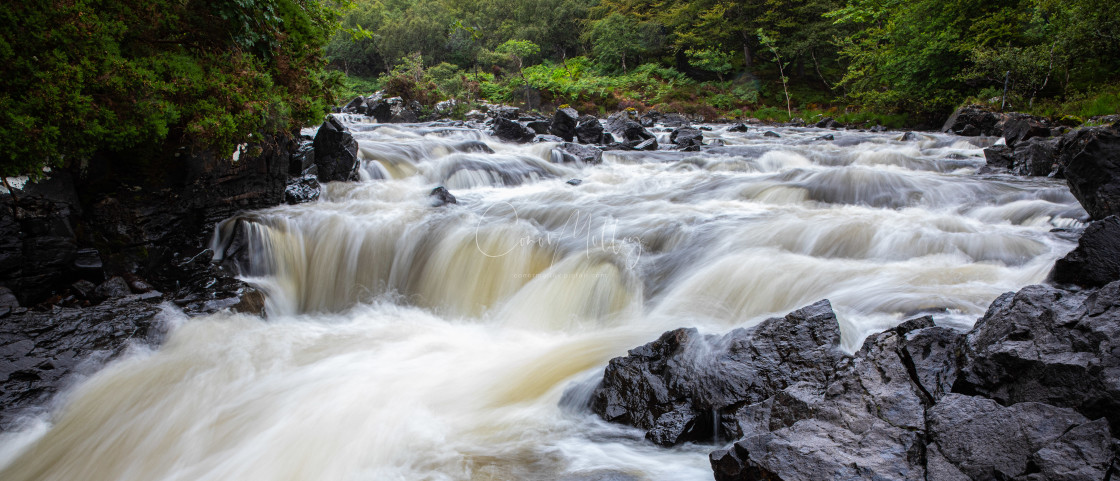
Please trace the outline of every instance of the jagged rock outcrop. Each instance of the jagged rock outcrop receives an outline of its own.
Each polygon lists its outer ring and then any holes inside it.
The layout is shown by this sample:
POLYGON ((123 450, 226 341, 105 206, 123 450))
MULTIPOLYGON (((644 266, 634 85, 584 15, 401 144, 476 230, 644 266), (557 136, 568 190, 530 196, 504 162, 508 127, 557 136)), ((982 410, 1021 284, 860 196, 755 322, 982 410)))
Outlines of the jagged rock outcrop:
POLYGON ((155 319, 159 312, 160 292, 113 298, 93 307, 58 307, 45 311, 29 311, 19 316, 17 320, 7 319, 0 323, 0 431, 7 431, 15 427, 14 423, 20 414, 33 414, 22 411, 35 406, 43 406, 62 387, 64 379, 76 373, 81 363, 91 363, 90 356, 98 354, 91 364, 103 362, 123 351, 127 342, 153 343, 158 340, 155 319))
POLYGON ((358 164, 357 154, 358 144, 349 131, 337 118, 331 114, 320 127, 314 139, 314 158, 318 173, 318 179, 323 182, 356 180, 358 164))
POLYGON ((579 114, 574 108, 560 108, 555 112, 549 125, 548 133, 561 138, 568 142, 572 142, 576 136, 576 130, 579 120, 579 114))
POLYGON ((848 479, 1004 479, 1027 480, 1102 479, 1115 463, 1120 405, 1120 281, 1091 292, 1072 292, 1045 286, 1031 286, 999 298, 969 334, 934 325, 931 317, 916 318, 869 337, 854 355, 832 355, 816 350, 831 344, 828 323, 836 323, 826 300, 749 330, 737 330, 724 336, 700 336, 695 330, 678 329, 611 362, 592 398, 592 409, 608 420, 644 428, 650 441, 668 445, 694 439, 699 433, 736 439, 728 447, 711 452, 710 461, 717 481, 848 479), (708 429, 699 415, 717 413, 720 426, 708 429), (777 346, 809 348, 793 358, 777 346), (803 352, 827 354, 809 366, 803 352), (726 347, 736 342, 750 353, 745 356, 726 347))
POLYGON ((997 123, 996 129, 1002 132, 1002 136, 1009 147, 1014 148, 1021 143, 1033 138, 1043 138, 1051 136, 1051 127, 1047 121, 1039 117, 1018 113, 1008 113, 1003 115, 1001 120, 997 123))
POLYGON ((292 178, 288 183, 285 190, 285 203, 291 205, 315 201, 319 199, 322 189, 319 181, 314 174, 300 177, 292 178))
POLYGON ((604 142, 604 130, 602 125, 596 116, 586 115, 579 118, 575 132, 576 138, 580 144, 600 144, 604 142))
POLYGON ((723 336, 703 336, 694 329, 680 329, 666 333, 658 340, 630 351, 629 356, 612 360, 605 371, 603 383, 592 394, 591 409, 609 421, 632 425, 647 430, 647 438, 660 445, 672 445, 691 440, 706 440, 718 435, 727 438, 731 435, 714 424, 712 413, 729 413, 743 405, 762 401, 779 391, 797 383, 824 385, 835 362, 844 357, 839 348, 840 332, 828 301, 822 301, 789 314, 785 317, 769 319, 750 329, 737 329, 723 336))
POLYGON ((1120 342, 1120 282, 1114 282, 1092 293, 1068 291, 1048 286, 1029 286, 1016 293, 1007 293, 997 299, 968 335, 968 360, 958 391, 983 395, 1006 405, 1023 402, 1040 402, 1073 409, 1090 419, 1107 418, 1114 432, 1120 432, 1120 342))
POLYGON ((1071 192, 1084 207, 1092 219, 1099 220, 1112 215, 1120 214, 1120 126, 1115 124, 1108 126, 1079 129, 1063 136, 1058 142, 1057 147, 1060 153, 1058 159, 1071 192))
POLYGON ((1002 130, 998 129, 997 125, 1002 119, 1002 115, 979 105, 967 105, 959 108, 948 118, 940 131, 965 136, 997 136, 1002 135, 1002 130))
POLYGON ((1092 222, 1082 233, 1077 247, 1061 259, 1057 260, 1050 274, 1050 280, 1060 284, 1071 284, 1083 287, 1100 287, 1120 279, 1120 217, 1114 215, 1101 220, 1092 222))
POLYGON ((494 119, 492 134, 496 137, 504 141, 511 142, 524 143, 532 141, 536 135, 534 131, 524 126, 515 120, 512 120, 504 116, 499 116, 494 119))
POLYGON ((603 151, 593 146, 565 142, 559 144, 551 152, 551 161, 555 163, 563 163, 580 162, 586 164, 601 164, 603 151))
POLYGON ((611 115, 606 121, 605 130, 611 134, 616 140, 622 144, 624 148, 640 150, 656 150, 657 146, 657 142, 655 136, 639 123, 631 118, 630 112, 622 111, 611 115))
POLYGON ((688 127, 681 127, 672 131, 670 137, 671 142, 681 149, 687 149, 691 147, 700 148, 703 144, 703 134, 699 129, 688 127))

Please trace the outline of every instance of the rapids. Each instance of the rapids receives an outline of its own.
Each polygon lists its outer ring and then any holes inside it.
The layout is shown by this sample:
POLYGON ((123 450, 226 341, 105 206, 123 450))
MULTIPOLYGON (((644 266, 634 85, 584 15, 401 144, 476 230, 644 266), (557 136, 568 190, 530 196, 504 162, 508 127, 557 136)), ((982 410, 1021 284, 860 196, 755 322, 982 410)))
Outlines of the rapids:
POLYGON ((387 125, 350 122, 360 146, 361 182, 327 184, 319 202, 247 213, 217 226, 213 243, 218 252, 236 236, 248 246, 242 276, 268 293, 267 320, 230 313, 190 319, 168 306, 166 343, 155 350, 136 348, 59 396, 49 416, 26 420, 25 429, 0 436, 0 479, 7 480, 706 480, 712 477, 706 454, 715 444, 656 449, 635 430, 602 422, 580 406, 608 360, 679 326, 720 333, 827 298, 840 317, 845 349, 855 350, 866 336, 917 314, 933 314, 937 323, 967 329, 999 294, 1044 280, 1054 261, 1075 246, 1059 229, 1080 227, 1085 214, 1061 181, 976 174, 988 139, 923 133, 918 141, 902 142, 897 133, 832 132, 836 141, 818 140, 819 129, 777 129, 782 138, 765 137, 758 131, 731 133, 718 125, 704 137, 726 143, 702 152, 606 152, 601 165, 553 164, 555 144, 505 145, 475 130, 447 124, 387 125), (459 203, 436 207, 428 193, 441 184, 457 197, 459 203))

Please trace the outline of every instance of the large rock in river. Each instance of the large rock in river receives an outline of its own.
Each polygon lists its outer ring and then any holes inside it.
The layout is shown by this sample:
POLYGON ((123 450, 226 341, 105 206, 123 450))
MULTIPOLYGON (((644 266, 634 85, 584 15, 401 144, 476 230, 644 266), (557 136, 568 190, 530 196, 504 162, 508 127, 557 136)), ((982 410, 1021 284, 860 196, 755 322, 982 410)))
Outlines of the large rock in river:
POLYGON ((1051 281, 1063 284, 1072 284, 1084 287, 1100 287, 1114 281, 1120 280, 1120 217, 1113 215, 1099 221, 1092 222, 1083 232, 1080 238, 1078 247, 1056 262, 1050 276, 1051 281))
POLYGON ((839 348, 840 334, 837 322, 828 301, 821 301, 779 318, 769 319, 752 328, 735 330, 723 336, 703 336, 694 329, 680 329, 663 334, 658 340, 630 351, 629 355, 611 360, 605 372, 603 382, 592 394, 591 409, 608 421, 631 425, 647 430, 647 438, 660 445, 672 445, 692 440, 709 440, 716 436, 728 438, 734 433, 723 432, 714 423, 713 414, 729 413, 743 405, 762 401, 781 390, 798 383, 820 386, 826 382, 836 362, 844 356, 839 348))
POLYGON ((1002 131, 997 128, 997 124, 1002 119, 1002 115, 991 111, 981 105, 966 105, 955 111, 944 124, 941 131, 966 136, 976 136, 983 135, 988 136, 1001 135, 1002 131))
POLYGON ((576 136, 576 130, 579 120, 579 114, 574 108, 560 108, 555 112, 548 128, 548 133, 559 137, 568 142, 572 142, 576 136))
POLYGON ((630 117, 630 113, 626 111, 622 111, 611 115, 606 121, 606 131, 612 134, 616 140, 628 148, 638 148, 641 146, 650 150, 655 150, 657 147, 656 137, 651 133, 638 122, 630 117), (648 143, 652 139, 652 144, 648 143))
POLYGON ((358 162, 357 158, 358 144, 349 131, 336 117, 330 115, 319 129, 314 139, 314 158, 318 171, 318 179, 323 182, 356 180, 357 175, 358 162))
POLYGON ((1059 160, 1072 193, 1084 207, 1093 220, 1099 220, 1111 215, 1120 214, 1120 126, 1114 124, 1110 126, 1080 129, 1063 136, 1058 145, 1060 151, 1059 160))
POLYGON ((981 394, 1005 405, 1023 402, 1040 402, 1073 409, 1090 419, 1107 418, 1113 432, 1120 432, 1120 282, 1114 282, 1090 294, 1068 291, 1041 285, 1029 286, 1016 293, 1007 293, 996 300, 967 336, 968 362, 960 385, 955 388, 961 392, 981 394))

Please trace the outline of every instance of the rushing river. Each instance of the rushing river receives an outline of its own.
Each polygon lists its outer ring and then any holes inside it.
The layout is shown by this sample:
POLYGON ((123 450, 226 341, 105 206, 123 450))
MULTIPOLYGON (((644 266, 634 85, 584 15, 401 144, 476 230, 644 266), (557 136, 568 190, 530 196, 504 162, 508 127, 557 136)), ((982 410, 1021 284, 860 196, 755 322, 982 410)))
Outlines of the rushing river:
POLYGON ((1052 229, 1079 226, 1084 213, 1062 181, 979 175, 986 139, 924 134, 905 142, 898 134, 775 128, 782 138, 765 137, 760 130, 732 134, 719 125, 704 136, 727 144, 700 152, 606 152, 600 165, 553 163, 555 144, 504 144, 473 130, 445 125, 404 126, 351 123, 360 147, 363 182, 328 184, 319 202, 249 213, 217 229, 215 246, 239 231, 250 249, 245 278, 268 293, 267 319, 229 314, 190 319, 167 308, 168 339, 158 350, 135 349, 62 395, 51 415, 0 439, 0 480, 709 480, 712 476, 706 455, 714 445, 655 448, 635 430, 602 422, 581 405, 608 360, 675 327, 689 326, 720 333, 827 298, 837 310, 846 349, 855 350, 866 336, 917 314, 933 314, 938 323, 967 329, 998 294, 1044 280, 1054 261, 1075 245, 1052 229), (442 184, 458 198, 458 204, 435 206, 430 191, 442 184))

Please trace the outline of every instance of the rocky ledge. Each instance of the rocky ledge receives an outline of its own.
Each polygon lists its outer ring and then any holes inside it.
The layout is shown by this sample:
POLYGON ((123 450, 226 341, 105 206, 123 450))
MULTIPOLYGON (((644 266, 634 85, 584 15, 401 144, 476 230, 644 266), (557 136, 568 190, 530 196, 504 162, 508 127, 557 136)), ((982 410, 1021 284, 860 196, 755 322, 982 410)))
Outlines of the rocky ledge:
POLYGON ((1120 425, 1120 281, 1099 289, 1080 292, 1036 285, 1000 297, 968 333, 934 325, 930 317, 913 318, 890 330, 870 336, 853 356, 839 350, 839 327, 828 301, 822 301, 747 329, 738 329, 721 336, 700 334, 694 329, 678 329, 611 361, 591 399, 591 409, 606 420, 643 428, 649 441, 666 446, 717 439, 730 443, 709 455, 716 480, 933 479, 1101 480, 1116 470, 1120 425))
POLYGON ((194 316, 224 309, 260 314, 264 306, 263 294, 234 278, 236 272, 213 265, 209 243, 215 224, 242 211, 317 200, 321 182, 350 180, 357 177, 357 144, 348 129, 330 116, 314 138, 279 135, 242 147, 234 157, 219 158, 208 152, 180 152, 160 170, 134 165, 125 156, 98 159, 85 167, 54 170, 48 179, 0 195, 0 432, 17 427, 17 418, 29 408, 40 406, 79 372, 79 361, 97 363, 119 354, 131 341, 149 345, 160 342, 152 321, 164 302, 194 316))

